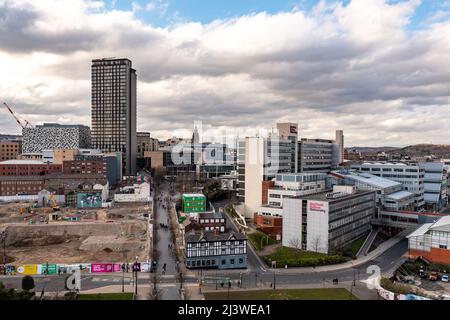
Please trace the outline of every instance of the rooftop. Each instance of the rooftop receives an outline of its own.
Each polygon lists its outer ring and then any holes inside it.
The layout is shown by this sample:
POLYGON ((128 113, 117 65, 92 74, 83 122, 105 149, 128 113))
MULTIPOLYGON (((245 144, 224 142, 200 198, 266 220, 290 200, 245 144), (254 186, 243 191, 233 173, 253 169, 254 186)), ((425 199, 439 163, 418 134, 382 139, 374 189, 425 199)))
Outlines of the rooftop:
POLYGON ((387 197, 396 200, 400 200, 406 198, 410 198, 408 197, 414 196, 414 194, 407 191, 400 191, 393 193, 385 196, 387 197))
POLYGON ((337 175, 348 178, 376 187, 383 189, 386 188, 398 186, 401 186, 401 183, 367 173, 362 173, 355 171, 333 171, 332 174, 337 175))
POLYGON ((205 233, 195 232, 197 233, 186 234, 185 239, 186 243, 195 243, 200 242, 202 238, 208 242, 217 241, 242 240, 246 240, 247 238, 244 234, 240 233, 233 232, 221 233, 217 234, 213 232, 203 232, 205 233))
POLYGON ((362 195, 367 194, 375 193, 375 191, 359 190, 355 190, 354 188, 354 192, 350 194, 351 193, 337 192, 333 193, 333 190, 328 190, 324 192, 311 195, 297 196, 286 196, 286 198, 302 199, 307 200, 313 200, 331 202, 335 202, 343 200, 352 198, 353 197, 362 195), (330 195, 334 195, 336 197, 330 197, 330 195))
POLYGON ((0 162, 1 165, 40 165, 47 164, 47 163, 40 160, 18 160, 14 159, 12 160, 8 160, 0 162))
POLYGON ((182 195, 184 196, 182 197, 205 197, 205 195, 198 193, 186 193, 182 195))
POLYGON ((406 237, 408 238, 422 236, 428 232, 430 230, 448 232, 450 233, 450 215, 446 216, 444 216, 440 218, 440 219, 433 223, 427 223, 422 225, 417 229, 406 237))

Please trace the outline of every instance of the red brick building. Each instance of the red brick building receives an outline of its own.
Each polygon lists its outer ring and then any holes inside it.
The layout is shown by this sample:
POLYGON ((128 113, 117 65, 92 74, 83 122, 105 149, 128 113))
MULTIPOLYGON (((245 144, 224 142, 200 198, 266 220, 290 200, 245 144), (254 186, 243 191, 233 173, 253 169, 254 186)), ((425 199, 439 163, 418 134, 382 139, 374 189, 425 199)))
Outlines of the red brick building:
POLYGON ((0 141, 0 161, 10 160, 15 159, 22 153, 22 143, 19 141, 14 141, 2 140, 4 141, 0 141))
POLYGON ((218 212, 207 212, 203 213, 199 213, 197 216, 197 220, 203 231, 212 231, 217 230, 222 233, 226 231, 226 222, 225 218, 223 214, 218 212))
POLYGON ((273 181, 263 181, 262 184, 262 205, 267 204, 268 204, 268 193, 269 189, 273 188, 275 186, 275 182, 273 181))
POLYGON ((42 176, 37 175, 33 176, 0 176, 0 196, 14 196, 19 194, 34 195, 38 194, 42 189, 55 190, 57 194, 66 194, 71 191, 78 190, 87 184, 96 184, 98 183, 104 185, 107 181, 103 175, 96 174, 86 175, 81 175, 77 174, 69 175, 59 173, 55 174, 42 176))
POLYGON ((282 217, 272 216, 259 215, 255 212, 254 218, 254 222, 256 226, 256 229, 262 232, 275 238, 279 235, 281 238, 282 232, 282 217))
POLYGON ((44 188, 44 180, 45 180, 43 176, 0 176, 0 196, 14 196, 19 194, 34 195, 44 188))
POLYGON ((50 174, 55 173, 62 173, 62 166, 59 164, 45 163, 41 161, 35 160, 8 160, 6 161, 0 162, 0 176, 37 176, 50 174))
POLYGON ((106 160, 102 159, 76 159, 74 160, 63 161, 63 168, 62 170, 64 174, 100 174, 106 176, 107 174, 107 164, 106 160))

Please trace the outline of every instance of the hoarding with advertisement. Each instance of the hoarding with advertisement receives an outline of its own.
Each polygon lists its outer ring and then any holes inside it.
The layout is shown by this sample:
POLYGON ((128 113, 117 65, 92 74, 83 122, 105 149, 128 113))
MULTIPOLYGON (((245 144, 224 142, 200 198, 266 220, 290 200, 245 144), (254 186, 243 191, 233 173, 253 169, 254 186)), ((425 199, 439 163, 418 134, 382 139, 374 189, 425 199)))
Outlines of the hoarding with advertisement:
POLYGON ((50 274, 48 275, 57 274, 58 272, 58 268, 57 264, 42 264, 41 266, 41 270, 40 274, 50 274))
POLYGON ((101 192, 94 192, 90 193, 78 193, 77 196, 77 208, 101 208, 102 206, 102 196, 101 192))
POLYGON ((28 264, 26 265, 21 265, 17 267, 17 273, 25 275, 35 275, 40 274, 40 265, 34 264, 28 264))
POLYGON ((96 264, 91 264, 91 272, 94 273, 108 273, 113 272, 114 268, 114 264, 98 263, 96 264))

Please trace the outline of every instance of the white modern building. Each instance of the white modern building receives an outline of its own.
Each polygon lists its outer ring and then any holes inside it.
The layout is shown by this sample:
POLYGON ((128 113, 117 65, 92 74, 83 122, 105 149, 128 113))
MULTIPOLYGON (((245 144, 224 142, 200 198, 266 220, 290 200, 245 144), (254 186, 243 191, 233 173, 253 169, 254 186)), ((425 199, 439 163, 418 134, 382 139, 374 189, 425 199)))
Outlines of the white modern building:
POLYGON ((371 227, 371 220, 375 212, 376 192, 370 191, 357 190, 351 186, 334 186, 333 191, 308 196, 286 197, 283 202, 282 245, 289 247, 328 254, 344 248, 370 231, 371 227))
POLYGON ((274 179, 274 186, 268 190, 268 201, 267 205, 262 205, 259 209, 258 214, 266 216, 282 216, 283 210, 283 198, 287 196, 292 197, 308 195, 323 192, 326 188, 326 181, 327 175, 324 173, 305 173, 301 174, 278 174, 274 179))
POLYGON ((350 168, 363 172, 370 173, 376 176, 399 182, 402 184, 404 190, 415 194, 415 210, 422 210, 425 204, 424 194, 425 192, 425 185, 424 181, 425 175, 425 170, 417 164, 410 164, 402 162, 365 162, 363 163, 355 164, 350 168))
POLYGON ((273 178, 280 173, 291 173, 291 140, 279 139, 276 135, 268 138, 260 137, 247 137, 238 141, 238 157, 237 161, 238 171, 238 198, 240 202, 244 204, 243 213, 247 218, 252 218, 259 208, 262 203, 262 187, 263 181, 267 181, 273 178))
POLYGON ((344 162, 344 137, 343 130, 336 130, 336 140, 335 138, 336 143, 339 147, 338 152, 338 163, 340 164, 344 162))
POLYGON ((377 192, 377 203, 381 210, 392 210, 397 211, 406 210, 414 210, 414 203, 415 197, 414 193, 404 191, 401 183, 364 172, 360 172, 353 170, 340 170, 338 171, 334 171, 329 175, 330 183, 334 185, 344 184, 345 185, 352 185, 359 190, 371 190, 377 192))
POLYGON ((419 165, 424 171, 424 196, 425 206, 427 210, 438 211, 447 205, 448 201, 447 187, 447 169, 445 163, 441 162, 426 162, 422 163, 419 163, 419 165))

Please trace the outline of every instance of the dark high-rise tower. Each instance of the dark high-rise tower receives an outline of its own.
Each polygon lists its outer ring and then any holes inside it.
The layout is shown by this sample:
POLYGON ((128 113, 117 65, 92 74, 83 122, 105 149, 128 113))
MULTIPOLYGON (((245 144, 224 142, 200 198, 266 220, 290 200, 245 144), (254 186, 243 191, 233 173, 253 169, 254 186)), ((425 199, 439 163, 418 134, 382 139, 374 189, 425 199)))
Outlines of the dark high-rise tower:
POLYGON ((136 175, 136 80, 136 71, 132 67, 132 62, 128 59, 104 58, 106 59, 97 59, 92 61, 92 108, 91 112, 92 118, 91 134, 93 147, 100 149, 105 152, 122 152, 124 161, 125 175, 136 175))

